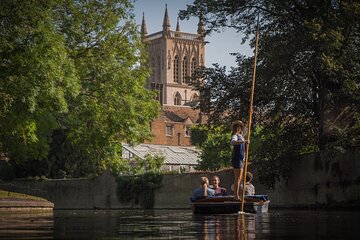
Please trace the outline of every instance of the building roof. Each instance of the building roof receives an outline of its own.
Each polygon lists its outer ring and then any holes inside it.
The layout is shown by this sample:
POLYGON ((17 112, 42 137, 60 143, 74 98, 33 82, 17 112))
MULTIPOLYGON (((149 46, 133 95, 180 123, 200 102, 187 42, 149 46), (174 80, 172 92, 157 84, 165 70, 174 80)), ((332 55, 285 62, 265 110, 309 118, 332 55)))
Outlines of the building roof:
POLYGON ((165 116, 168 121, 184 123, 188 118, 193 122, 191 123, 197 123, 195 124, 201 123, 202 119, 201 121, 200 113, 199 109, 194 109, 190 107, 164 105, 163 108, 162 114, 165 116))
POLYGON ((144 158, 146 154, 155 154, 153 155, 160 154, 165 157, 164 165, 198 165, 200 151, 194 147, 178 146, 157 145, 151 144, 141 144, 134 146, 129 145, 124 143, 122 148, 141 158, 144 158))

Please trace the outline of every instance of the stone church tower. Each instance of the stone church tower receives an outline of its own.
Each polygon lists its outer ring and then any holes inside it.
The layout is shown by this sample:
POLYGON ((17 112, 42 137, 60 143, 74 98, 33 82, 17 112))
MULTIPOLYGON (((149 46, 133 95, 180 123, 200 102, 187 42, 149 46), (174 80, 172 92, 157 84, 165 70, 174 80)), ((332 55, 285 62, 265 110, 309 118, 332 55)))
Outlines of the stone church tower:
POLYGON ((193 90, 189 83, 189 77, 194 72, 197 67, 204 66, 205 52, 204 29, 203 23, 199 19, 197 34, 181 32, 179 22, 177 21, 176 31, 170 30, 170 22, 166 5, 162 31, 157 32, 152 34, 148 34, 144 14, 142 19, 141 32, 143 42, 146 45, 149 57, 149 64, 152 69, 152 73, 147 82, 147 88, 158 91, 158 99, 162 107, 162 112, 160 117, 151 123, 152 132, 154 136, 151 143, 155 144, 176 145, 190 146, 190 129, 192 125, 202 123, 204 119, 199 110, 192 109, 198 103, 199 92, 193 90))

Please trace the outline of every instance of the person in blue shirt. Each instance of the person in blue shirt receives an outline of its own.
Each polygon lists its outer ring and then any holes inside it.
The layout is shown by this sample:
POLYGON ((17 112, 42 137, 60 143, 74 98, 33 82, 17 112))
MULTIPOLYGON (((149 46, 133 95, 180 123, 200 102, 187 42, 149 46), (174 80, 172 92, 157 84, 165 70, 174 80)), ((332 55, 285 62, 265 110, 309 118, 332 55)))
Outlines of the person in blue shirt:
POLYGON ((239 188, 243 171, 245 156, 245 145, 246 141, 243 135, 245 126, 243 122, 238 120, 238 121, 233 122, 232 127, 231 141, 232 149, 232 164, 234 176, 234 200, 238 201, 239 200, 240 200, 239 192, 239 188))
POLYGON ((215 191, 213 189, 209 188, 209 181, 207 177, 201 177, 200 180, 200 187, 199 187, 195 189, 191 198, 191 201, 196 201, 196 200, 208 197, 212 197, 215 195, 215 191))

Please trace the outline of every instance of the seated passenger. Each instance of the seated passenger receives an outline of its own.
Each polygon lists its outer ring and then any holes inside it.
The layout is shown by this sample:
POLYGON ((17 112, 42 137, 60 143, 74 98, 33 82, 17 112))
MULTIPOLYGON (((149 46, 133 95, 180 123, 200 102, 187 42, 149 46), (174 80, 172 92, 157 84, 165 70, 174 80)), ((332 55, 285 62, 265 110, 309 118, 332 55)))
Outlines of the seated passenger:
POLYGON ((219 186, 220 180, 218 176, 214 176, 212 179, 213 185, 213 189, 215 192, 215 196, 223 196, 227 195, 227 191, 226 188, 221 187, 219 186))
POLYGON ((193 193, 193 196, 191 197, 191 201, 193 201, 204 198, 209 197, 213 197, 215 193, 215 191, 207 186, 209 186, 209 181, 207 177, 201 177, 201 179, 200 183, 201 183, 200 187, 196 188, 193 193))
MULTIPOLYGON (((248 172, 247 172, 246 176, 245 191, 245 195, 250 196, 256 195, 255 194, 255 188, 251 182, 253 178, 253 177, 252 173, 248 172)), ((243 183, 242 182, 240 186, 241 192, 240 190, 241 194, 243 190, 243 183)), ((231 189, 234 193, 234 183, 231 187, 231 189)))
POLYGON ((251 182, 253 178, 253 175, 249 172, 247 172, 246 178, 245 191, 245 195, 246 195, 250 196, 255 195, 255 188, 251 182))

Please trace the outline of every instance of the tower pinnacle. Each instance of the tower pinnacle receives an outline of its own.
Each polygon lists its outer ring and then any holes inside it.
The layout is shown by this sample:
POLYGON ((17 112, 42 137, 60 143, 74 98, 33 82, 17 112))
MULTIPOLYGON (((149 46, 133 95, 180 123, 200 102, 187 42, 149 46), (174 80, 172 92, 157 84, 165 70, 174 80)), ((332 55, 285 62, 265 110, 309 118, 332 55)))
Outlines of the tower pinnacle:
POLYGON ((141 36, 143 37, 147 35, 148 33, 147 34, 147 29, 146 25, 144 11, 143 14, 141 29, 141 36))
POLYGON ((167 3, 165 6, 165 12, 163 24, 163 32, 168 33, 170 30, 170 22, 167 9, 167 3))
POLYGON ((177 22, 176 31, 178 32, 182 31, 180 29, 179 21, 179 18, 177 18, 177 22))
POLYGON ((202 15, 200 15, 199 20, 197 33, 202 37, 204 37, 205 32, 203 19, 202 15))
POLYGON ((179 18, 177 18, 177 23, 175 35, 176 37, 180 37, 180 31, 179 18))

